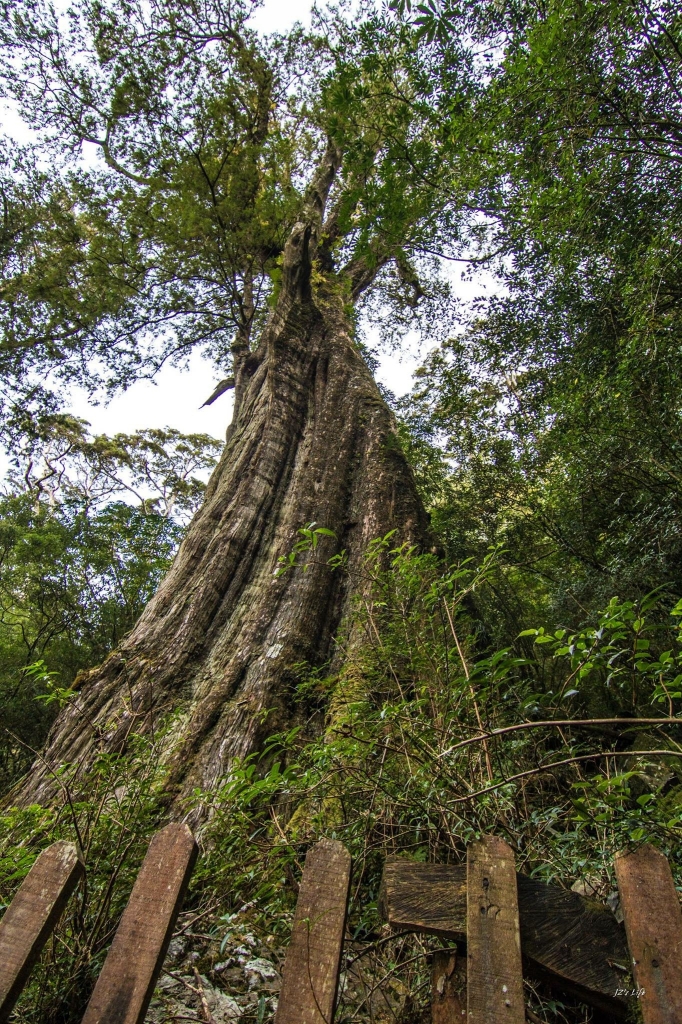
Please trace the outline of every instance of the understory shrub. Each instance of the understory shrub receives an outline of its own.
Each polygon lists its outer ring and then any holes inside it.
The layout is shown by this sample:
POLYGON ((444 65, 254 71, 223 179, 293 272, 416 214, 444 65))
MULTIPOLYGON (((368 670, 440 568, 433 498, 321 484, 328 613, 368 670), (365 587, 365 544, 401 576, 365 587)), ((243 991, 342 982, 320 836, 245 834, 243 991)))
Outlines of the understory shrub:
MULTIPOLYGON (((377 910, 383 858, 396 853, 418 861, 462 862, 468 842, 487 832, 503 836, 516 852, 518 870, 566 886, 585 885, 601 899, 614 898, 613 856, 617 850, 649 840, 663 850, 680 880, 682 819, 682 647, 679 628, 662 615, 660 594, 638 604, 615 600, 580 632, 540 627, 525 632, 517 647, 477 656, 477 639, 466 607, 476 588, 494 588, 500 560, 493 550, 478 568, 466 563, 446 570, 436 557, 392 546, 390 536, 370 546, 353 610, 338 639, 330 669, 295 666, 299 727, 270 737, 262 751, 236 764, 215 791, 197 791, 184 810, 197 825, 202 850, 180 926, 184 953, 211 983, 233 990, 245 953, 282 969, 306 849, 322 835, 340 839, 352 851, 354 869, 339 1024, 372 1020, 420 1021, 429 1001, 428 954, 438 939, 390 935, 377 910)), ((163 730, 153 738, 134 738, 126 755, 101 757, 84 778, 76 765, 60 770, 64 801, 59 809, 8 810, 0 820, 0 901, 6 904, 40 849, 59 838, 71 838, 83 848, 88 870, 87 884, 77 893, 15 1015, 22 1023, 76 1021, 121 912, 150 835, 163 820, 163 730)), ((589 1021, 592 1013, 567 999, 560 1002, 540 987, 528 991, 529 1006, 545 1020, 589 1021)), ((276 1006, 276 994, 255 987, 236 994, 245 1020, 269 1021, 276 1006)), ((673 623, 682 616, 680 605, 673 609, 673 623)), ((334 571, 349 571, 338 559, 334 571)))

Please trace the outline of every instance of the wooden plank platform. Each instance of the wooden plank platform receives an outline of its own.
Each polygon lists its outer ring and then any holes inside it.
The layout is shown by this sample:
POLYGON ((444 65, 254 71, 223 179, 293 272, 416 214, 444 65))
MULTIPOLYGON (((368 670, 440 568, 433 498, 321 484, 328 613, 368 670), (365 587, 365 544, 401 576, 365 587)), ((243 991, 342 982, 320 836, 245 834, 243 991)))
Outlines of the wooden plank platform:
POLYGON ((0 1022, 6 1022, 28 979, 30 972, 58 921, 70 896, 84 873, 83 863, 75 846, 65 841, 60 841, 41 852, 0 921, 0 1022))
POLYGON ((345 847, 337 840, 322 839, 307 852, 294 919, 291 940, 285 960, 282 985, 275 1020, 277 1024, 332 1024, 334 1012, 343 945, 351 871, 351 858, 345 847))
POLYGON ((643 845, 635 853, 617 855, 615 862, 616 873, 632 962, 633 977, 644 1024, 680 1024, 682 1020, 682 974, 680 968, 682 953, 682 912, 667 858, 651 845, 643 845))
MULTIPOLYGON (((606 906, 570 891, 517 873, 522 953, 528 974, 548 980, 562 990, 570 992, 614 1019, 622 1019, 627 1015, 630 1002, 625 996, 615 994, 627 984, 629 956, 625 931, 606 906)), ((464 944, 466 940, 466 868, 462 865, 421 864, 395 857, 386 860, 382 885, 381 902, 383 916, 394 928, 438 935, 464 944)))
POLYGON ((526 1024, 515 860, 511 848, 499 837, 487 836, 468 845, 467 854, 467 1024, 526 1024))
POLYGON ((83 1024, 142 1024, 172 935, 175 922, 192 873, 198 850, 190 829, 186 825, 173 823, 168 825, 153 837, 83 1018, 83 1024))

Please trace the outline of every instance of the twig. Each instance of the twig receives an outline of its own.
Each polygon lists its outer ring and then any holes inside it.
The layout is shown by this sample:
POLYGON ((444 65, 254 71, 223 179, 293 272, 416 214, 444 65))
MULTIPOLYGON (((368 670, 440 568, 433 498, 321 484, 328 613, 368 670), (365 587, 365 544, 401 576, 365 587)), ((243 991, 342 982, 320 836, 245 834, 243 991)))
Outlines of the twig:
POLYGON ((468 738, 459 742, 436 756, 440 759, 447 756, 456 750, 477 742, 482 742, 500 735, 522 730, 546 727, 562 728, 567 727, 582 727, 615 724, 630 727, 641 725, 660 725, 673 724, 682 725, 682 718, 671 717, 667 718, 611 718, 574 720, 568 719, 518 723, 514 725, 488 731, 481 730, 483 735, 468 738))
MULTIPOLYGON (((70 810, 72 823, 76 834, 78 845, 81 851, 85 849, 70 791, 69 786, 65 784, 40 751, 36 750, 5 726, 3 726, 5 732, 35 755, 44 765, 50 775, 52 775, 63 793, 70 810)), ((11 789, 9 796, 13 791, 11 789)))
MULTIPOLYGON (((206 999, 203 982, 195 965, 192 969, 197 984, 193 985, 189 982, 177 972, 165 969, 164 973, 178 981, 194 994, 199 996, 201 1004, 203 1018, 206 1024, 216 1024, 215 1018, 211 1014, 210 1008, 206 999)), ((177 1017, 176 1019, 195 1019, 187 1017, 177 1017)))
MULTIPOLYGON (((274 807, 270 806, 270 811, 271 817, 277 829, 277 830, 285 845, 289 846, 291 845, 287 839, 286 835, 283 830, 277 817, 274 807)), ((298 870, 303 874, 303 868, 299 862, 298 858, 294 857, 294 861, 298 870)), ((298 892, 298 885, 295 881, 292 873, 291 881, 295 882, 294 887, 297 894, 298 892)))
POLYGON ((174 934, 176 936, 184 934, 188 928, 189 928, 198 921, 215 910, 219 905, 219 901, 212 904, 206 909, 193 917, 181 928, 176 930, 174 934))
POLYGON ((177 972, 164 968, 163 973, 173 978, 195 994, 199 994, 198 989, 177 972))
POLYGON ((487 794, 522 778, 550 771, 551 769, 579 762, 598 758, 656 756, 674 756, 682 758, 682 752, 668 750, 624 751, 612 751, 594 752, 582 755, 578 755, 543 766, 518 773, 490 786, 478 790, 461 797, 456 798, 449 803, 453 804, 462 803, 481 795, 487 794))
POLYGON ((382 938, 369 943, 355 956, 351 959, 346 959, 345 966, 345 970, 347 970, 360 959, 370 952, 375 951, 387 943, 403 937, 411 933, 407 930, 402 932, 396 932, 382 938))
MULTIPOLYGON (((474 690, 473 684, 471 683, 469 669, 455 629, 453 619, 446 599, 444 605, 452 633, 469 687, 477 722, 482 735, 485 731, 483 727, 479 709, 474 690)), ((481 737, 483 744, 485 755, 487 771, 489 780, 492 781, 494 775, 487 741, 484 737, 481 737)))
POLYGON ((197 968, 193 965, 193 972, 197 986, 197 989, 201 1003, 204 1020, 207 1024, 216 1024, 214 1017, 213 1017, 209 1006, 206 997, 202 980, 197 968))
POLYGON ((531 1024, 546 1024, 546 1022, 541 1018, 532 1010, 528 1007, 526 1007, 525 1010, 526 1015, 531 1024))

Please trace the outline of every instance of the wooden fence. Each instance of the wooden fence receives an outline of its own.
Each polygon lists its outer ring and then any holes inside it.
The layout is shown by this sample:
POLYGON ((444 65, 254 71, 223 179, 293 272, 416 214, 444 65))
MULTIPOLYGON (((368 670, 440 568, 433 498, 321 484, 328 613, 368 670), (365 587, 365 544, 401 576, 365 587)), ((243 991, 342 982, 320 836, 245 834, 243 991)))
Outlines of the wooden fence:
MULTIPOLYGON (((170 824, 153 837, 83 1018, 83 1024, 139 1024, 143 1021, 162 966, 197 854, 197 845, 187 825, 170 824)), ((43 947, 84 871, 75 846, 60 841, 43 852, 38 858, 0 922, 0 1023, 7 1020, 43 947)))
MULTIPOLYGON (((396 858, 386 860, 381 899, 385 919, 397 930, 435 934, 451 944, 432 956, 432 1024, 519 1024, 539 1019, 524 1006, 523 974, 543 978, 556 988, 576 994, 599 1011, 599 1021, 625 1020, 637 999, 644 1024, 682 1024, 682 914, 667 859, 650 845, 617 857, 615 867, 624 919, 624 929, 606 907, 575 893, 517 874, 512 849, 502 840, 491 835, 469 845, 466 866, 419 864, 396 858)), ((84 1016, 82 1024, 142 1024, 161 969, 198 850, 189 828, 171 823, 152 840, 84 1016)), ((275 1024, 333 1024, 344 941, 351 870, 350 854, 340 842, 322 839, 307 854, 282 981, 275 1024)), ((40 855, 0 922, 0 1022, 7 1021, 32 969, 85 869, 74 846, 60 841, 40 855)))

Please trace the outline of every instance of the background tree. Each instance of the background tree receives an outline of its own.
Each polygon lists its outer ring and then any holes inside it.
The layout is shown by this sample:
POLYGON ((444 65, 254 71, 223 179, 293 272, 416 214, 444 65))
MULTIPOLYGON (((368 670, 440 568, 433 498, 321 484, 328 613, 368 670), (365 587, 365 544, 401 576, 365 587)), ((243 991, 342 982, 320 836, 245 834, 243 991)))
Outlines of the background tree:
POLYGON ((205 485, 195 474, 214 466, 221 443, 202 435, 180 436, 177 431, 146 431, 130 436, 89 436, 84 422, 68 417, 44 418, 31 437, 26 436, 23 450, 14 454, 11 476, 0 500, 0 754, 0 790, 4 790, 30 764, 61 704, 68 700, 80 672, 103 659, 131 629, 171 562, 183 532, 183 520, 199 504, 205 485))
POLYGON ((679 597, 682 463, 678 441, 682 386, 678 356, 680 341, 680 144, 682 72, 680 14, 676 4, 639 2, 567 3, 436 5, 410 14, 438 48, 451 32, 469 32, 489 82, 469 123, 477 157, 468 181, 484 214, 491 266, 501 285, 496 298, 479 302, 473 320, 426 363, 406 413, 418 436, 440 442, 455 469, 436 499, 439 519, 456 554, 482 553, 490 543, 502 543, 515 567, 485 618, 505 644, 536 614, 580 623, 615 594, 636 598, 661 585, 679 597))

